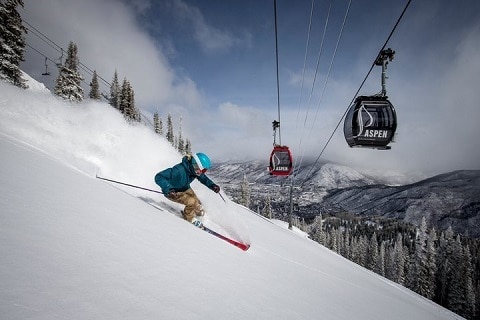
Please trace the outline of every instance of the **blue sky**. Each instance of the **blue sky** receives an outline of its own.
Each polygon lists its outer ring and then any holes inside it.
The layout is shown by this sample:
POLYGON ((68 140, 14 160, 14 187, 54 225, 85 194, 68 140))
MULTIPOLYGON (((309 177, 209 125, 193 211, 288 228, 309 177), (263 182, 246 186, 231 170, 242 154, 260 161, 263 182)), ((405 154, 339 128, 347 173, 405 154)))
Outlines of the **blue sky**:
MULTIPOLYGON (((37 0, 27 1, 21 13, 25 20, 65 49, 71 40, 78 44, 80 61, 110 82, 116 68, 120 77, 131 81, 136 93, 136 103, 147 114, 158 110, 164 120, 170 112, 178 131, 181 122, 183 134, 191 140, 195 149, 209 154, 215 159, 267 159, 273 144, 271 122, 277 118, 277 100, 273 0, 198 1, 188 0, 149 1, 91 0, 37 0)), ((480 130, 476 121, 480 116, 480 93, 475 82, 480 72, 480 3, 475 0, 458 1, 440 0, 423 1, 413 0, 387 46, 396 51, 395 60, 388 65, 387 93, 397 110, 399 122, 397 141, 389 152, 351 149, 347 146, 340 126, 321 158, 373 170, 381 169, 404 172, 419 171, 429 174, 458 169, 480 169, 480 130)), ((408 1, 352 0, 342 35, 338 41, 339 33, 349 4, 349 0, 315 1, 307 58, 305 54, 312 1, 277 0, 281 126, 282 143, 290 146, 297 160, 303 157, 316 158, 345 111, 408 1), (315 86, 312 82, 323 33, 325 34, 315 86), (334 60, 333 54, 337 40, 338 47, 334 60), (327 25, 326 20, 330 4, 331 9, 327 25)), ((50 58, 58 58, 58 52, 30 32, 26 41, 37 50, 28 49, 23 68, 34 77, 52 87, 54 71, 50 77, 40 76, 44 68, 44 58, 38 51, 50 58)), ((359 93, 366 96, 380 91, 380 69, 376 67, 359 93)), ((86 82, 90 81, 91 75, 85 74, 86 82)))

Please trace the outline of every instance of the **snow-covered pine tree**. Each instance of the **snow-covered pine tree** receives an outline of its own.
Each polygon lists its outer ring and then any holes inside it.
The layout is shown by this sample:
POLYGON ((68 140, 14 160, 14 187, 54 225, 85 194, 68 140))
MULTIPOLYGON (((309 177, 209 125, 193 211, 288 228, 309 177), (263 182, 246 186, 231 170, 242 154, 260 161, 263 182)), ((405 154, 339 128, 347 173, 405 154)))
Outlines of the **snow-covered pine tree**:
POLYGON ((352 256, 352 249, 350 243, 350 236, 351 238, 350 232, 350 228, 345 228, 343 239, 344 255, 347 259, 351 260, 352 256))
POLYGON ((431 300, 433 300, 435 296, 435 292, 437 267, 437 251, 435 247, 435 244, 437 240, 436 232, 434 228, 429 232, 427 243, 427 277, 426 282, 429 287, 428 293, 425 297, 431 300))
POLYGON ((182 119, 180 116, 180 120, 179 131, 178 138, 177 149, 180 153, 181 154, 185 154, 185 141, 183 140, 182 131, 182 119))
POLYGON ((96 71, 97 70, 94 70, 91 82, 90 83, 90 87, 89 98, 91 99, 100 100, 101 97, 99 89, 98 77, 96 71))
POLYGON ((379 252, 377 259, 376 265, 374 271, 375 272, 380 275, 383 276, 385 276, 385 262, 386 256, 385 241, 382 241, 380 245, 379 252))
POLYGON ((130 87, 130 95, 129 93, 130 99, 128 111, 125 115, 126 115, 128 121, 133 121, 140 122, 141 120, 141 115, 139 109, 136 108, 135 99, 135 92, 131 86, 130 87))
POLYGON ((110 88, 109 104, 114 108, 119 110, 120 106, 120 97, 121 89, 119 85, 118 78, 117 70, 116 69, 114 75, 110 88))
POLYGON ((166 137, 167 141, 169 141, 172 145, 173 146, 175 142, 174 143, 173 125, 172 119, 170 114, 168 114, 167 119, 167 130, 166 137))
POLYGON ((181 134, 181 132, 179 132, 177 148, 180 154, 185 154, 185 143, 181 134))
POLYGON ((472 260, 472 258, 469 247, 468 245, 463 247, 462 267, 463 271, 463 278, 464 298, 463 313, 459 313, 463 316, 468 319, 473 319, 476 313, 476 308, 475 303, 476 301, 473 274, 474 274, 472 260))
POLYGON ((248 208, 249 208, 250 204, 250 189, 249 184, 245 173, 243 179, 241 186, 241 195, 240 204, 248 208))
POLYGON ((163 136, 163 124, 161 119, 159 116, 158 112, 155 112, 153 117, 154 125, 154 129, 155 133, 159 134, 159 135, 163 136))
POLYGON ((323 230, 323 223, 322 214, 320 213, 319 215, 315 216, 315 217, 312 224, 310 234, 312 239, 323 245, 327 244, 326 243, 326 239, 325 234, 323 230))
POLYGON ((428 283, 428 267, 427 244, 427 240, 428 238, 426 220, 423 216, 420 226, 417 230, 415 245, 414 275, 413 279, 414 281, 412 289, 416 292, 423 296, 429 296, 434 293, 430 292, 432 291, 433 284, 428 283))
POLYGON ((119 111, 123 114, 125 114, 127 108, 128 109, 129 108, 130 100, 130 85, 126 78, 125 77, 122 83, 121 89, 119 97, 119 111))
POLYGON ((0 79, 12 84, 21 88, 27 88, 26 81, 22 78, 22 74, 19 66, 21 61, 24 61, 24 52, 26 43, 24 35, 27 31, 23 25, 21 17, 17 10, 18 6, 24 7, 23 0, 1 0, 0 5, 0 79))
POLYGON ((453 242, 451 258, 452 264, 454 267, 451 271, 451 280, 448 287, 447 300, 447 307, 454 312, 461 315, 465 312, 465 289, 464 287, 466 275, 464 274, 465 268, 464 266, 465 262, 460 237, 461 236, 457 235, 456 240, 453 242))
POLYGON ((135 105, 135 95, 130 83, 125 77, 123 81, 119 99, 120 101, 119 105, 119 109, 122 113, 127 121, 135 121, 140 122, 140 113, 137 109, 135 105))
POLYGON ((367 261, 365 262, 367 263, 366 267, 370 270, 374 270, 377 262, 378 256, 378 241, 377 237, 376 232, 374 232, 369 242, 368 249, 367 261))
POLYGON ((393 264, 392 266, 393 270, 392 274, 394 278, 392 280, 398 283, 403 285, 405 282, 405 264, 408 259, 406 258, 403 246, 403 237, 401 233, 398 233, 397 236, 393 251, 393 264))
POLYGON ((191 143, 189 139, 186 139, 185 146, 185 153, 187 154, 191 154, 192 152, 191 147, 191 143))
POLYGON ((435 301, 444 306, 447 304, 448 294, 450 283, 452 280, 452 274, 454 267, 452 263, 452 256, 454 239, 453 229, 452 231, 451 225, 446 231, 441 233, 439 244, 437 259, 437 264, 439 267, 436 277, 436 288, 435 301))
POLYGON ((55 94, 61 97, 66 100, 73 102, 79 102, 83 101, 84 90, 81 86, 81 82, 83 79, 79 71, 79 66, 78 49, 76 44, 70 41, 67 52, 67 57, 64 65, 60 67, 58 76, 56 80, 56 84, 54 90, 55 94))
POLYGON ((269 192, 265 200, 265 205, 263 209, 263 216, 268 217, 266 218, 272 219, 272 213, 271 198, 269 192))

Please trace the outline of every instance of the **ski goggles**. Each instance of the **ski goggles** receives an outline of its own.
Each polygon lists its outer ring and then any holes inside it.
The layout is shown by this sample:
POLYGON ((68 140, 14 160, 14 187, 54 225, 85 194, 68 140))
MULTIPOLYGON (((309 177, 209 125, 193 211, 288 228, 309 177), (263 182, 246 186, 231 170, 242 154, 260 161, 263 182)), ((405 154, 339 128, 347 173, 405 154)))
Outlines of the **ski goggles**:
POLYGON ((195 172, 197 175, 198 176, 199 176, 203 174, 208 170, 206 169, 202 168, 204 169, 199 168, 199 166, 195 163, 193 163, 193 165, 195 172))
POLYGON ((193 159, 192 163, 194 168, 197 175, 198 176, 205 173, 208 170, 205 168, 203 168, 202 164, 199 158, 195 155, 193 155, 193 159))

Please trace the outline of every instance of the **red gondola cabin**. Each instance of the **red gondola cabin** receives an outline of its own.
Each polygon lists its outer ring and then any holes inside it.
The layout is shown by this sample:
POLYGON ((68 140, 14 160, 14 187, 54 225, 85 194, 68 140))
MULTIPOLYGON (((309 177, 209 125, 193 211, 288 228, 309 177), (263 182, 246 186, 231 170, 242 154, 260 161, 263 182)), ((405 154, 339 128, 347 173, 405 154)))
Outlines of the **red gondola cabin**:
POLYGON ((278 176, 286 176, 290 175, 293 169, 293 160, 292 155, 288 147, 289 146, 282 146, 276 145, 272 151, 270 156, 269 167, 269 171, 271 175, 278 176))

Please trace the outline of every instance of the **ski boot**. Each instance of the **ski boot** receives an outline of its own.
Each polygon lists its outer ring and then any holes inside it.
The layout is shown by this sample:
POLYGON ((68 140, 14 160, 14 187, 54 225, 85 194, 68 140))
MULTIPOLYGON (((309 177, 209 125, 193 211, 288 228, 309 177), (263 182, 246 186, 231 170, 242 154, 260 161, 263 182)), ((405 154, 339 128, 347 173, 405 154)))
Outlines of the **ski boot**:
POLYGON ((197 227, 203 229, 203 223, 199 220, 195 218, 192 220, 192 224, 197 227))

